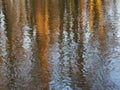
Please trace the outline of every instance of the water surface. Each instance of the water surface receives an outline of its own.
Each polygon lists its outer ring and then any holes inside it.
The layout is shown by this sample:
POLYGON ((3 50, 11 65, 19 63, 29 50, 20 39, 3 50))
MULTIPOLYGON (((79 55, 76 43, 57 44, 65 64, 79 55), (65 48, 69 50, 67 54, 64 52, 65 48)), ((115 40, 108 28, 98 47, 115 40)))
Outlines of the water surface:
POLYGON ((0 90, 120 90, 120 8, 120 0, 0 0, 0 90))

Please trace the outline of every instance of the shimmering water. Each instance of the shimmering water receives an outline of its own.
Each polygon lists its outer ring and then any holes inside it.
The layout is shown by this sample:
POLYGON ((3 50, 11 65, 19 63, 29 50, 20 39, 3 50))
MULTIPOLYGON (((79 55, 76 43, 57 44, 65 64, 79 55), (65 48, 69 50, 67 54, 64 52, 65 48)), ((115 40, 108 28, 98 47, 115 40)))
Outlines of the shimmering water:
POLYGON ((0 90, 120 90, 120 0, 0 0, 0 90))

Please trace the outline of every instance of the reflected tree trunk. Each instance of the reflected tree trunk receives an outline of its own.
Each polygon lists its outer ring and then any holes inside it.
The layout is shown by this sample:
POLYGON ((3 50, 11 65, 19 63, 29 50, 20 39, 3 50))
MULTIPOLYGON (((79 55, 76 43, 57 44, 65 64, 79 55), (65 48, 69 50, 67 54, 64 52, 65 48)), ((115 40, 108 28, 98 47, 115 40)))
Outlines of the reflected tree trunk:
POLYGON ((49 41, 49 37, 48 33, 49 35, 48 24, 48 0, 34 0, 33 2, 34 10, 33 8, 35 21, 37 32, 38 47, 39 51, 38 49, 39 55, 40 64, 40 68, 41 78, 40 76, 41 84, 41 89, 46 90, 49 88, 49 66, 47 57, 48 57, 49 52, 48 51, 49 41))

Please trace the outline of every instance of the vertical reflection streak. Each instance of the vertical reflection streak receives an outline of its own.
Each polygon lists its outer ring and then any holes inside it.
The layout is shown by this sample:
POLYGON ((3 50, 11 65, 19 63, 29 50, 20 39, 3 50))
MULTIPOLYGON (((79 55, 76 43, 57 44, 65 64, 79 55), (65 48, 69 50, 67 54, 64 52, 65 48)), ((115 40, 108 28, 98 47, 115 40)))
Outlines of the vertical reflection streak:
POLYGON ((93 8, 94 6, 93 1, 95 0, 90 0, 90 5, 89 3, 90 7, 90 11, 89 24, 90 30, 90 34, 92 34, 93 30, 92 32, 93 28, 93 16, 94 18, 93 12, 93 8))
POLYGON ((6 50, 7 46, 7 42, 6 33, 5 28, 6 30, 5 24, 5 20, 4 9, 2 0, 0 0, 0 89, 3 90, 4 90, 4 85, 5 87, 4 80, 5 78, 3 73, 5 69, 4 70, 5 66, 4 63, 7 57, 7 48, 6 50))
POLYGON ((119 75, 120 67, 120 23, 119 25, 120 17, 120 4, 120 0, 59 0, 0 0, 0 90, 115 90, 120 90, 120 79, 119 75))
POLYGON ((34 10, 35 22, 37 30, 37 34, 38 48, 39 49, 38 52, 40 63, 40 75, 41 73, 40 78, 41 83, 40 87, 41 89, 46 90, 50 87, 48 87, 49 77, 49 69, 48 58, 47 58, 49 53, 48 51, 49 41, 49 37, 48 33, 49 35, 48 24, 48 0, 42 1, 44 0, 39 0, 39 1, 37 0, 32 1, 34 2, 34 10))
MULTIPOLYGON (((3 87, 7 90, 9 89, 14 90, 27 89, 32 90, 31 87, 29 87, 27 86, 31 84, 31 80, 32 78, 30 73, 33 63, 31 61, 32 57, 32 53, 33 55, 31 47, 29 45, 32 41, 30 40, 33 40, 29 37, 28 32, 32 30, 31 29, 28 25, 28 21, 29 22, 27 18, 26 7, 25 1, 19 0, 12 2, 11 0, 7 0, 5 1, 4 2, 4 6, 5 22, 6 28, 7 48, 6 46, 7 52, 7 57, 4 61, 4 71, 3 73, 5 78, 4 80, 5 86, 3 87), (29 42, 26 42, 25 40, 26 38, 29 39, 29 42), (14 18, 10 18, 13 17, 14 15, 14 18), (26 34, 27 32, 27 36, 26 34), (28 49, 29 47, 29 51, 28 49), (22 86, 23 85, 25 86, 22 86)), ((32 89, 34 86, 33 84, 33 86, 32 89)))

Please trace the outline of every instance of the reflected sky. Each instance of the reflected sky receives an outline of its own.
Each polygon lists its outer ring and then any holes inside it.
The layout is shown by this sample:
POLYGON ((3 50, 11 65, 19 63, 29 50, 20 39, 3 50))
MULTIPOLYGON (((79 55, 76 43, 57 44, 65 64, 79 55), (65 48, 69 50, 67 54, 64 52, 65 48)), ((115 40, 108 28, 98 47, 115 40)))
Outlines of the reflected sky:
POLYGON ((0 90, 120 90, 120 78, 119 74, 120 68, 120 24, 120 0, 0 0, 0 90))

